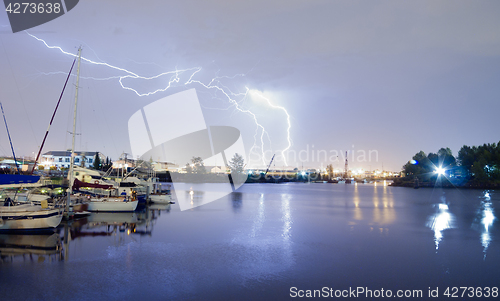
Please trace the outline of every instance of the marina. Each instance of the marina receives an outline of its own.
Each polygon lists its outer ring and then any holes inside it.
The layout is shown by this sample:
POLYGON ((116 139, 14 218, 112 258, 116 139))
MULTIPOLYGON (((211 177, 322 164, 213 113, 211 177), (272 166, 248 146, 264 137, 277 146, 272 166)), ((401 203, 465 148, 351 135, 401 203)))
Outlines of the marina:
POLYGON ((145 1, 88 1, 68 0, 25 3, 5 0, 5 13, 0 14, 0 112, 0 300, 280 300, 313 299, 359 300, 497 300, 500 296, 500 140, 500 101, 500 1, 285 1, 145 1))

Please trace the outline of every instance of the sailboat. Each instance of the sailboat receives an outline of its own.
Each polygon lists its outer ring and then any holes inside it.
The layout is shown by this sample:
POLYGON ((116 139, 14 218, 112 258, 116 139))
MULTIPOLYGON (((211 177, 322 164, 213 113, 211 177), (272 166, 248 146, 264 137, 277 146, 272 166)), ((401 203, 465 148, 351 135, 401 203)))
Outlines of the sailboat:
POLYGON ((132 212, 136 210, 138 204, 138 200, 133 198, 125 197, 105 197, 101 196, 99 197, 95 197, 90 199, 89 205, 88 207, 88 211, 95 212, 132 212))
POLYGON ((47 203, 42 202, 42 205, 37 205, 27 204, 17 205, 10 201, 6 201, 4 205, 0 207, 0 231, 31 230, 37 230, 54 229, 59 225, 62 219, 62 210, 58 208, 48 208, 47 203))
MULTIPOLYGON (((87 211, 105 211, 112 212, 135 211, 138 204, 137 196, 124 197, 118 196, 90 196, 87 211)), ((74 156, 72 154, 70 164, 70 168, 68 176, 69 178, 69 184, 68 197, 66 203, 66 214, 69 218, 71 216, 70 209, 71 200, 74 186, 78 187, 89 187, 102 186, 100 185, 81 182, 77 179, 74 178, 74 156), (94 186, 88 186, 93 184, 94 186)), ((72 146, 71 153, 74 154, 75 148, 76 123, 77 109, 79 76, 81 53, 81 49, 79 47, 76 86, 75 95, 74 114, 72 138, 72 146)), ((107 189, 103 187, 96 187, 99 188, 107 189)), ((101 185, 106 186, 108 185, 101 185)))
POLYGON ((73 186, 77 189, 82 187, 102 189, 103 190, 108 190, 109 192, 108 196, 94 196, 88 195, 88 206, 87 210, 97 212, 97 211, 104 212, 133 212, 137 208, 138 202, 136 195, 132 194, 131 196, 123 195, 112 195, 112 191, 116 191, 112 185, 108 185, 96 183, 88 183, 77 180, 79 179, 74 179, 73 186))
POLYGON ((2 103, 0 101, 0 106, 9 140, 13 155, 14 163, 15 163, 18 174, 0 174, 0 187, 5 187, 9 185, 33 183, 39 182, 40 176, 24 175, 20 173, 14 150, 11 139, 10 134, 5 115, 2 103))
MULTIPOLYGON (((3 206, 0 206, 0 231, 34 230, 53 229, 59 225, 62 219, 62 211, 58 208, 49 208, 47 200, 42 200, 40 205, 34 205, 33 203, 25 204, 20 204, 16 203, 8 196, 4 199, 3 206)), ((21 175, 16 164, 18 175, 2 175, 2 177, 4 184, 9 186, 37 182, 41 177, 37 176, 21 175)), ((9 138, 14 158, 14 161, 16 161, 11 139, 9 133, 9 138)), ((8 128, 3 108, 0 103, 6 127, 8 128)))

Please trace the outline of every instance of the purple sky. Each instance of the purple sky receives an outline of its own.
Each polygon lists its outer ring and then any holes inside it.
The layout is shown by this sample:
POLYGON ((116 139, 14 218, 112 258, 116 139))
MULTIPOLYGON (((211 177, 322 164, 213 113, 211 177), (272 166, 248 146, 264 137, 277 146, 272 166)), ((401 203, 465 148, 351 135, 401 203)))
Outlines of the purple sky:
MULTIPOLYGON (((264 137, 265 161, 269 161, 272 155, 288 147, 286 114, 282 109, 270 107, 266 101, 256 96, 260 92, 275 105, 286 109, 290 117, 291 150, 306 160, 287 160, 289 166, 318 167, 330 163, 340 167, 344 164, 330 161, 335 154, 354 149, 355 159, 350 165, 355 168, 397 170, 418 151, 435 152, 442 147, 450 147, 456 156, 460 146, 499 142, 500 113, 500 1, 282 1, 82 1, 66 15, 27 31, 33 35, 70 53, 76 53, 78 45, 83 45, 83 57, 128 70, 140 76, 149 77, 178 69, 202 68, 192 79, 208 85, 213 77, 220 76, 219 86, 234 93, 245 93, 247 88, 259 92, 232 97, 241 109, 252 111, 269 134, 264 137), (363 162, 359 155, 370 150, 379 153, 369 162, 363 162), (326 151, 329 160, 312 158, 313 149, 326 151)), ((209 125, 233 125, 241 131, 248 154, 253 144, 256 131, 258 148, 261 133, 252 117, 237 110, 223 95, 196 83, 185 85, 193 71, 180 74, 180 81, 165 91, 142 97, 121 87, 117 77, 128 75, 123 71, 83 62, 82 66, 79 103, 77 149, 102 152, 116 160, 122 152, 130 153, 127 125, 129 117, 140 108, 161 98, 191 88, 196 88, 209 125)), ((37 152, 73 58, 47 46, 24 32, 12 34, 6 12, 0 13, 0 100, 3 104, 18 157, 31 156, 37 152)), ((72 77, 44 150, 63 150, 71 147, 72 110, 75 78, 72 77)), ((122 83, 142 93, 166 88, 169 78, 165 76, 152 80, 125 78, 122 83)), ((0 155, 10 156, 10 148, 4 126, 0 130, 0 155)), ((174 112, 166 112, 166 118, 186 118, 174 112)), ((276 167, 284 166, 284 161, 278 158, 276 167)), ((252 166, 264 165, 260 160, 252 166)))

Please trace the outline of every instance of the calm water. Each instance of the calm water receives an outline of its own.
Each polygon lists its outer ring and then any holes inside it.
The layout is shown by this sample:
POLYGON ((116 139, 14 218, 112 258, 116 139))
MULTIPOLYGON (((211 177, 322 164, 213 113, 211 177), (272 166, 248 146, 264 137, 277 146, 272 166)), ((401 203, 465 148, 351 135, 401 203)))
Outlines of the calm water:
MULTIPOLYGON (((500 233, 499 229, 500 195, 492 191, 442 189, 413 189, 385 186, 379 183, 362 185, 320 184, 251 184, 242 186, 239 191, 212 203, 186 211, 180 211, 178 205, 152 207, 135 214, 94 214, 83 220, 61 229, 53 236, 30 236, 0 235, 0 284, 2 300, 44 299, 49 300, 145 300, 173 300, 182 299, 215 300, 243 299, 248 300, 268 300, 299 299, 290 297, 290 287, 300 290, 319 290, 325 287, 341 290, 360 287, 376 290, 422 290, 425 298, 429 289, 439 288, 440 297, 431 300, 443 300, 442 291, 451 286, 486 287, 500 286, 500 233), (15 247, 33 245, 30 249, 20 251, 15 247), (11 256, 12 252, 26 252, 22 255, 11 256), (56 245, 63 249, 52 250, 56 245)), ((204 194, 195 193, 194 201, 204 198, 204 194)), ((370 300, 363 295, 359 299, 370 300)))

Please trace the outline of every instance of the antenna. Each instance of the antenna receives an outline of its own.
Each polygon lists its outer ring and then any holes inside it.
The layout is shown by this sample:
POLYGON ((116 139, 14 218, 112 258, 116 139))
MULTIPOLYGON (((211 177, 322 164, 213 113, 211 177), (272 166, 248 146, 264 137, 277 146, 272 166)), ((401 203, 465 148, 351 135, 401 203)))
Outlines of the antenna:
POLYGON ((347 153, 348 153, 346 150, 345 163, 345 167, 344 178, 347 179, 348 177, 348 160, 347 153))

